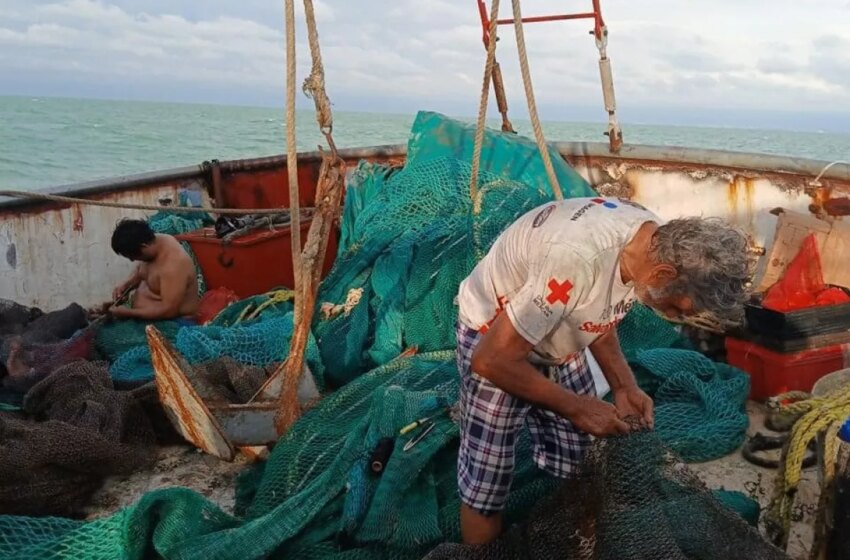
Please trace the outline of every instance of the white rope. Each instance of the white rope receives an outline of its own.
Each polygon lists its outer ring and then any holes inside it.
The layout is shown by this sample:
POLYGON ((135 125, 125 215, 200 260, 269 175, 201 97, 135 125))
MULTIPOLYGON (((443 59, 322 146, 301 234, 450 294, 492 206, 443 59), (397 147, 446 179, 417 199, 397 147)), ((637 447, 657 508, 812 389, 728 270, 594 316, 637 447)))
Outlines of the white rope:
POLYGON ((477 195, 477 186, 480 167, 480 160, 484 134, 489 92, 490 82, 495 62, 495 53, 497 39, 499 0, 492 0, 491 12, 489 24, 489 37, 484 74, 482 85, 474 146, 470 183, 470 195, 472 199, 474 212, 476 214, 481 210, 477 195))
POLYGON ((243 209, 235 208, 189 207, 157 205, 150 205, 116 202, 89 199, 33 192, 10 190, 0 190, 0 196, 37 200, 67 204, 73 204, 133 210, 154 211, 168 211, 184 213, 210 213, 224 215, 246 215, 250 214, 261 215, 272 215, 286 213, 288 208, 247 208, 243 209))
POLYGON ((286 57, 287 67, 286 86, 287 152, 287 163, 291 224, 291 250, 292 256, 295 299, 293 324, 299 324, 300 318, 299 307, 297 299, 301 297, 302 270, 301 261, 301 235, 299 206, 300 204, 297 166, 295 124, 295 89, 296 69, 294 0, 285 0, 286 57))
POLYGON ((563 195, 550 158, 549 153, 538 116, 527 56, 520 5, 520 0, 512 0, 514 25, 520 65, 528 106, 529 115, 536 140, 552 190, 557 200, 563 199, 563 195))

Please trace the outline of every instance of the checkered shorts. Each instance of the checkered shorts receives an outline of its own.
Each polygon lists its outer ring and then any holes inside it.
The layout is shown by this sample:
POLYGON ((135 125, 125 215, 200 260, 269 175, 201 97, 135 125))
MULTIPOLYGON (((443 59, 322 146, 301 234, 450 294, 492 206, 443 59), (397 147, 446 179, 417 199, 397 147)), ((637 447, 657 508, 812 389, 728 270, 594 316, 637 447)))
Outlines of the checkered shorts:
MULTIPOLYGON (((487 380, 471 371, 472 354, 482 335, 477 331, 458 323, 457 363, 460 374, 461 439, 458 461, 458 482, 461 499, 467 506, 484 515, 490 515, 504 510, 512 480, 515 460, 515 443, 524 421, 527 425, 534 444, 533 458, 538 467, 558 477, 564 478, 570 474, 578 464, 591 440, 589 435, 579 431, 567 420, 550 411, 533 407, 498 388, 487 380)), ((550 367, 538 366, 541 373, 577 394, 595 395, 594 381, 583 351, 563 365, 550 367)))

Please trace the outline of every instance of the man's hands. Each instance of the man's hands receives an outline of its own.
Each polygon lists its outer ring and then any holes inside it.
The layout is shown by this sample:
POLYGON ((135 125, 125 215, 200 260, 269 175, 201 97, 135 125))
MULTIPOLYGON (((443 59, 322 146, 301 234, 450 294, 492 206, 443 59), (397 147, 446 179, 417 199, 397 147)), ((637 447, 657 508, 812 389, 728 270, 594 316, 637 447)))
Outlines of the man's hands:
POLYGON ((118 318, 128 318, 133 317, 133 310, 127 307, 124 307, 120 305, 113 305, 109 307, 107 312, 113 317, 118 318))
POLYGON ((643 425, 651 429, 654 425, 653 403, 650 397, 636 386, 630 386, 614 392, 614 404, 610 404, 592 396, 572 394, 567 406, 558 412, 573 423, 580 430, 597 437, 602 437, 627 433, 631 431, 630 426, 623 419, 629 417, 634 417, 639 419, 643 425))
POLYGON ((630 416, 639 418, 643 425, 651 429, 654 427, 654 420, 653 401, 647 394, 635 385, 631 385, 620 389, 613 392, 614 403, 621 418, 625 418, 630 416))
POLYGON ((628 424, 622 421, 615 406, 593 396, 581 395, 574 395, 573 403, 563 415, 567 418, 580 430, 597 437, 602 437, 627 433, 631 430, 628 424))
POLYGON ((122 297, 127 289, 126 283, 122 283, 122 284, 115 287, 112 293, 112 301, 115 302, 119 301, 122 297))

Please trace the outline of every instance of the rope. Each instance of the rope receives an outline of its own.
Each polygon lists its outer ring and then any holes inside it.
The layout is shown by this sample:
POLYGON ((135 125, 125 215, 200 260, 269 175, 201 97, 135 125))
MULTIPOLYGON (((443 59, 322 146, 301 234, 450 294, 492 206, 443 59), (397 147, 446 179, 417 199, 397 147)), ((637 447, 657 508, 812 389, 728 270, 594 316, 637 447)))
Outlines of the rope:
POLYGON ((334 156, 336 158, 336 148, 331 135, 333 127, 331 104, 325 89, 325 78, 313 5, 312 0, 304 0, 305 14, 308 33, 308 39, 312 62, 311 73, 305 80, 302 87, 303 93, 314 100, 316 108, 316 117, 321 132, 325 135, 334 156))
POLYGON ((497 40, 499 0, 492 0, 489 28, 489 37, 484 74, 482 85, 474 146, 470 183, 470 193, 473 203, 473 210, 476 215, 480 212, 480 203, 477 196, 477 186, 480 167, 480 160, 484 134, 489 92, 490 82, 495 62, 495 53, 497 40))
POLYGON ((550 158, 549 153, 538 116, 527 56, 520 5, 520 0, 512 0, 515 32, 521 70, 528 105, 529 115, 536 140, 555 198, 559 200, 564 198, 550 158))
MULTIPOLYGON (((299 189, 297 167, 295 127, 295 90, 296 68, 294 4, 293 0, 285 0, 286 57, 287 65, 286 88, 287 150, 287 164, 290 207, 291 239, 291 249, 293 264, 294 292, 300 295, 302 279, 302 271, 301 260, 302 252, 299 204, 299 189)), ((300 320, 299 308, 296 302, 294 314, 294 324, 298 324, 300 320)))
POLYGON ((177 207, 173 206, 136 204, 95 200, 42 193, 10 190, 0 190, 0 196, 48 201, 66 204, 74 204, 135 210, 156 211, 169 211, 195 213, 207 213, 237 215, 253 214, 264 215, 280 214, 288 210, 284 208, 248 208, 244 209, 232 208, 177 207))
MULTIPOLYGON (((313 97, 316 107, 316 114, 321 132, 325 135, 331 151, 330 155, 322 153, 322 163, 316 189, 316 209, 302 254, 300 244, 293 248, 293 255, 299 254, 298 262, 293 264, 298 271, 296 275, 294 328, 289 355, 286 361, 272 376, 282 375, 282 384, 279 401, 279 408, 275 416, 275 428, 280 435, 295 422, 302 411, 296 397, 298 384, 303 371, 305 352, 313 315, 322 262, 327 246, 331 227, 338 214, 339 200, 344 189, 345 163, 339 156, 332 135, 332 114, 324 83, 324 72, 312 0, 304 0, 305 14, 312 60, 312 71, 303 87, 304 92, 313 97)), ((293 25, 292 0, 286 0, 288 8, 287 15, 287 26, 293 25)), ((289 59, 290 69, 289 78, 294 80, 294 49, 289 59)))
POLYGON ((278 304, 286 302, 294 298, 294 291, 282 289, 269 292, 264 294, 269 298, 255 308, 247 307, 244 309, 234 323, 237 324, 255 319, 267 308, 278 304))
MULTIPOLYGON (((825 523, 827 497, 832 487, 838 448, 837 431, 850 415, 850 383, 846 383, 824 396, 795 402, 787 405, 779 405, 781 414, 800 415, 799 419, 794 423, 789 440, 783 450, 772 499, 766 515, 766 526, 775 544, 787 547, 793 505, 802 475, 802 465, 807 446, 822 433, 826 433, 823 458, 824 475, 821 491, 821 498, 818 509, 816 525, 820 527, 825 523)), ((781 395, 772 399, 773 405, 787 396, 798 398, 798 392, 785 395, 781 395)), ((816 556, 818 550, 812 549, 812 559, 816 556)))

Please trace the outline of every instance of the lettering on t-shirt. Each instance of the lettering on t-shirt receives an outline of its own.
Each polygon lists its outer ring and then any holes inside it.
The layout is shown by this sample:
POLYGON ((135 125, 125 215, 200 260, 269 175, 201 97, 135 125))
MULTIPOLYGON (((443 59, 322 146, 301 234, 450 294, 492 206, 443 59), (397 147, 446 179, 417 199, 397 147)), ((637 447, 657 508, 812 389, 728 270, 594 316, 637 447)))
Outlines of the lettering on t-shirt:
POLYGON ((591 321, 587 321, 580 326, 578 330, 593 334, 604 334, 617 326, 621 322, 622 318, 618 318, 614 320, 606 323, 595 323, 591 321))
POLYGON ((544 209, 540 211, 534 219, 532 225, 533 228, 537 228, 541 226, 549 217, 555 209, 557 207, 554 205, 547 205, 544 209))
POLYGON ((552 310, 545 300, 542 295, 537 295, 533 300, 533 302, 536 306, 546 318, 550 317, 552 310))
POLYGON ((601 198, 594 198, 588 203, 578 209, 572 216, 570 220, 574 222, 581 218, 588 210, 597 206, 600 206, 607 209, 616 209, 618 205, 608 200, 601 198))
POLYGON ((590 208, 594 207, 594 204, 588 203, 577 210, 572 216, 570 220, 574 222, 583 216, 590 208))
POLYGON ((612 306, 607 306, 603 311, 602 316, 602 320, 607 320, 613 315, 617 316, 626 314, 630 311, 634 304, 634 299, 627 302, 625 300, 621 300, 616 304, 612 306))

